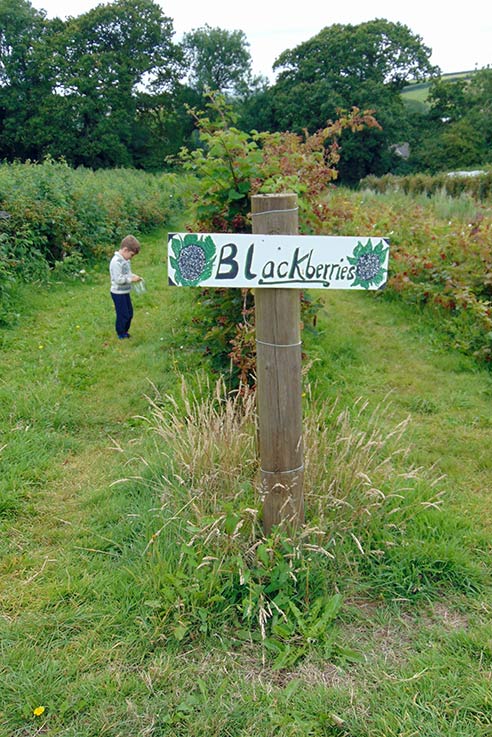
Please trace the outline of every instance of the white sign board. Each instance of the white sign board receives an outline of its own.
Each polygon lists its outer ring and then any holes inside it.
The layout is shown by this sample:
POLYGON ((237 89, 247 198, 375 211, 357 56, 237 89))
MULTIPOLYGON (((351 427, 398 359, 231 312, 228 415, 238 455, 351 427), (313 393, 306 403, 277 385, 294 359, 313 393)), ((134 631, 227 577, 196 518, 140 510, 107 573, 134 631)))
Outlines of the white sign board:
POLYGON ((388 271, 389 241, 378 237, 274 235, 170 233, 168 240, 168 269, 169 285, 176 286, 274 288, 366 289, 377 290, 385 285, 388 271))

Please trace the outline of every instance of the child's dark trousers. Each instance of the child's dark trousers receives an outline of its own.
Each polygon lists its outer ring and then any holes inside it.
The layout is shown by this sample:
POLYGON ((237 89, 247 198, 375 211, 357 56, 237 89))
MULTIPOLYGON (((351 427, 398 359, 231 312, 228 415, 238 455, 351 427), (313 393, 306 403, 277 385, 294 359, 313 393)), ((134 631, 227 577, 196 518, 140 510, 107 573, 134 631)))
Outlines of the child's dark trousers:
POLYGON ((115 305, 116 317, 115 328, 119 338, 122 338, 128 335, 133 315, 133 308, 130 295, 129 293, 118 294, 111 292, 111 296, 115 305))

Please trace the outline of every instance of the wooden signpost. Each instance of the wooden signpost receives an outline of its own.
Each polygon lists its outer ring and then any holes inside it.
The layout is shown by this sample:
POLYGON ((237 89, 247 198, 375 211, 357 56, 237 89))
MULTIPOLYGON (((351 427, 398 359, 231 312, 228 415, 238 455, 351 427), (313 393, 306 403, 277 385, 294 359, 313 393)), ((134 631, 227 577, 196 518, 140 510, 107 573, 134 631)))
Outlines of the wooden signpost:
POLYGON ((264 495, 263 514, 263 530, 268 534, 273 526, 281 523, 294 527, 304 522, 301 369, 300 290, 306 288, 364 290, 381 288, 386 283, 389 252, 389 242, 378 237, 299 236, 297 197, 293 194, 257 195, 252 198, 253 231, 252 235, 170 233, 168 245, 168 274, 170 286, 249 287, 255 289, 259 441, 261 480, 264 495))
MULTIPOLYGON (((259 431, 259 450, 263 498, 263 528, 267 535, 273 526, 282 522, 295 526, 304 522, 303 476, 304 472, 302 434, 301 343, 300 326, 300 300, 299 289, 273 288, 255 291, 256 344, 257 354, 257 400, 259 431)), ((253 233, 263 233, 269 235, 286 234, 295 235, 298 231, 298 219, 297 196, 290 194, 280 196, 256 196, 252 198, 253 233)))

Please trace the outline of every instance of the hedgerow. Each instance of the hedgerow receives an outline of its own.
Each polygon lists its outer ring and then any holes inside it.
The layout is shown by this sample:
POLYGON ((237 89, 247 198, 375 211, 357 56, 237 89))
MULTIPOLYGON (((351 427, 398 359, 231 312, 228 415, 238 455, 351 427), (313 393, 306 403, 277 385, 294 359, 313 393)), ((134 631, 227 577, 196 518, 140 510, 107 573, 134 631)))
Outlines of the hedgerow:
POLYGON ((369 176, 363 179, 360 184, 361 189, 368 189, 381 194, 395 192, 402 192, 409 195, 417 195, 424 194, 429 196, 443 192, 452 197, 459 197, 465 194, 481 200, 489 199, 492 195, 492 170, 485 170, 478 172, 461 172, 432 174, 419 173, 406 176, 398 176, 390 174, 381 177, 369 176))
POLYGON ((15 281, 33 282, 46 280, 53 266, 80 267, 81 263, 95 259, 114 246, 128 232, 141 233, 168 221, 171 214, 181 207, 181 180, 170 174, 154 175, 135 170, 120 169, 94 171, 82 168, 73 169, 63 162, 49 159, 41 163, 26 162, 0 165, 0 321, 5 322, 13 307, 15 281))
POLYGON ((345 190, 334 190, 326 197, 327 207, 322 233, 340 235, 376 233, 391 240, 389 276, 385 295, 398 298, 437 318, 443 336, 447 336, 449 344, 488 367, 492 364, 492 215, 489 207, 470 198, 452 198, 441 193, 432 197, 411 197, 398 192, 391 195, 378 195, 366 190, 362 193, 345 190))

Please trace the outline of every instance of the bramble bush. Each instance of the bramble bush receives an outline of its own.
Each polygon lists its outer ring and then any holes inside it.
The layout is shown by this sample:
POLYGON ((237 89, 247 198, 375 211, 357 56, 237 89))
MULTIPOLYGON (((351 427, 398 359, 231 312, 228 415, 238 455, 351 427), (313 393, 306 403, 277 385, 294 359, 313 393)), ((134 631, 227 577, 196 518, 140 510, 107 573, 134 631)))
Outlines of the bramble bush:
MULTIPOLYGON (((361 184, 362 194, 334 187, 340 153, 336 137, 347 127, 356 130, 379 125, 369 112, 362 113, 357 109, 312 135, 299 136, 289 133, 245 133, 234 128, 233 121, 222 99, 211 97, 211 117, 192 111, 198 127, 202 148, 182 154, 185 167, 198 176, 195 198, 195 217, 189 230, 250 232, 249 201, 252 194, 294 191, 299 197, 300 232, 331 235, 376 234, 391 238, 391 252, 388 284, 385 293, 415 305, 429 315, 435 314, 451 345, 488 367, 492 365, 492 218, 490 207, 491 171, 477 177, 420 174, 407 177, 368 178, 361 184)), ((231 293, 236 290, 208 290, 198 296, 202 309, 197 318, 206 329, 207 349, 218 369, 224 371, 229 367, 234 381, 251 379, 255 364, 253 332, 254 324, 254 306, 251 296, 231 293)), ((302 293, 302 320, 306 327, 315 322, 319 303, 302 293)))
POLYGON ((213 226, 218 232, 250 232, 251 224, 249 209, 251 196, 259 193, 268 194, 289 191, 299 195, 299 229, 303 234, 318 232, 325 206, 323 196, 328 185, 337 179, 340 154, 338 139, 344 130, 361 131, 366 127, 380 127, 370 111, 362 112, 355 107, 348 113, 341 111, 338 119, 312 134, 306 131, 303 135, 287 132, 270 133, 253 131, 247 133, 234 127, 235 116, 220 95, 209 95, 209 115, 190 109, 198 129, 201 146, 193 151, 182 149, 181 156, 185 168, 199 177, 195 196, 195 228, 202 229, 213 226))
POLYGON ((167 222, 170 215, 182 207, 182 182, 174 175, 155 175, 133 170, 109 170, 94 171, 82 168, 72 169, 65 162, 48 159, 39 164, 29 162, 0 165, 0 271, 2 275, 0 291, 0 321, 6 321, 13 306, 15 280, 29 282, 46 281, 52 268, 58 265, 58 273, 72 269, 78 264, 95 259, 117 244, 128 232, 140 233, 167 222))
MULTIPOLYGON (((181 156, 185 169, 197 176, 197 190, 194 196, 193 217, 189 224, 189 230, 200 232, 229 232, 242 233, 251 231, 250 202, 252 195, 291 192, 298 194, 300 232, 306 234, 320 232, 327 205, 324 198, 326 190, 338 175, 337 166, 340 157, 338 139, 344 130, 360 131, 367 127, 380 127, 370 111, 361 112, 357 107, 347 113, 340 110, 338 119, 312 134, 297 135, 289 132, 274 133, 253 131, 247 133, 234 127, 235 117, 221 95, 211 94, 209 98, 209 114, 190 109, 198 130, 201 146, 193 150, 182 149, 181 156)), ((207 349, 216 368, 222 372, 230 370, 232 384, 245 383, 254 384, 255 349, 252 337, 254 328, 254 304, 250 293, 233 290, 207 290, 198 294, 201 308, 198 320, 202 330, 205 324, 207 349)), ((301 293, 301 318, 304 326, 315 326, 320 303, 305 293, 301 293)))
POLYGON ((389 278, 385 294, 391 298, 395 296, 438 318, 440 328, 447 337, 449 344, 488 367, 492 366, 492 215, 489 204, 462 196, 457 199, 439 193, 433 196, 408 196, 401 193, 378 195, 370 191, 352 192, 345 190, 334 190, 327 197, 327 210, 322 232, 343 235, 359 232, 368 234, 375 233, 389 237, 391 242, 389 278))

